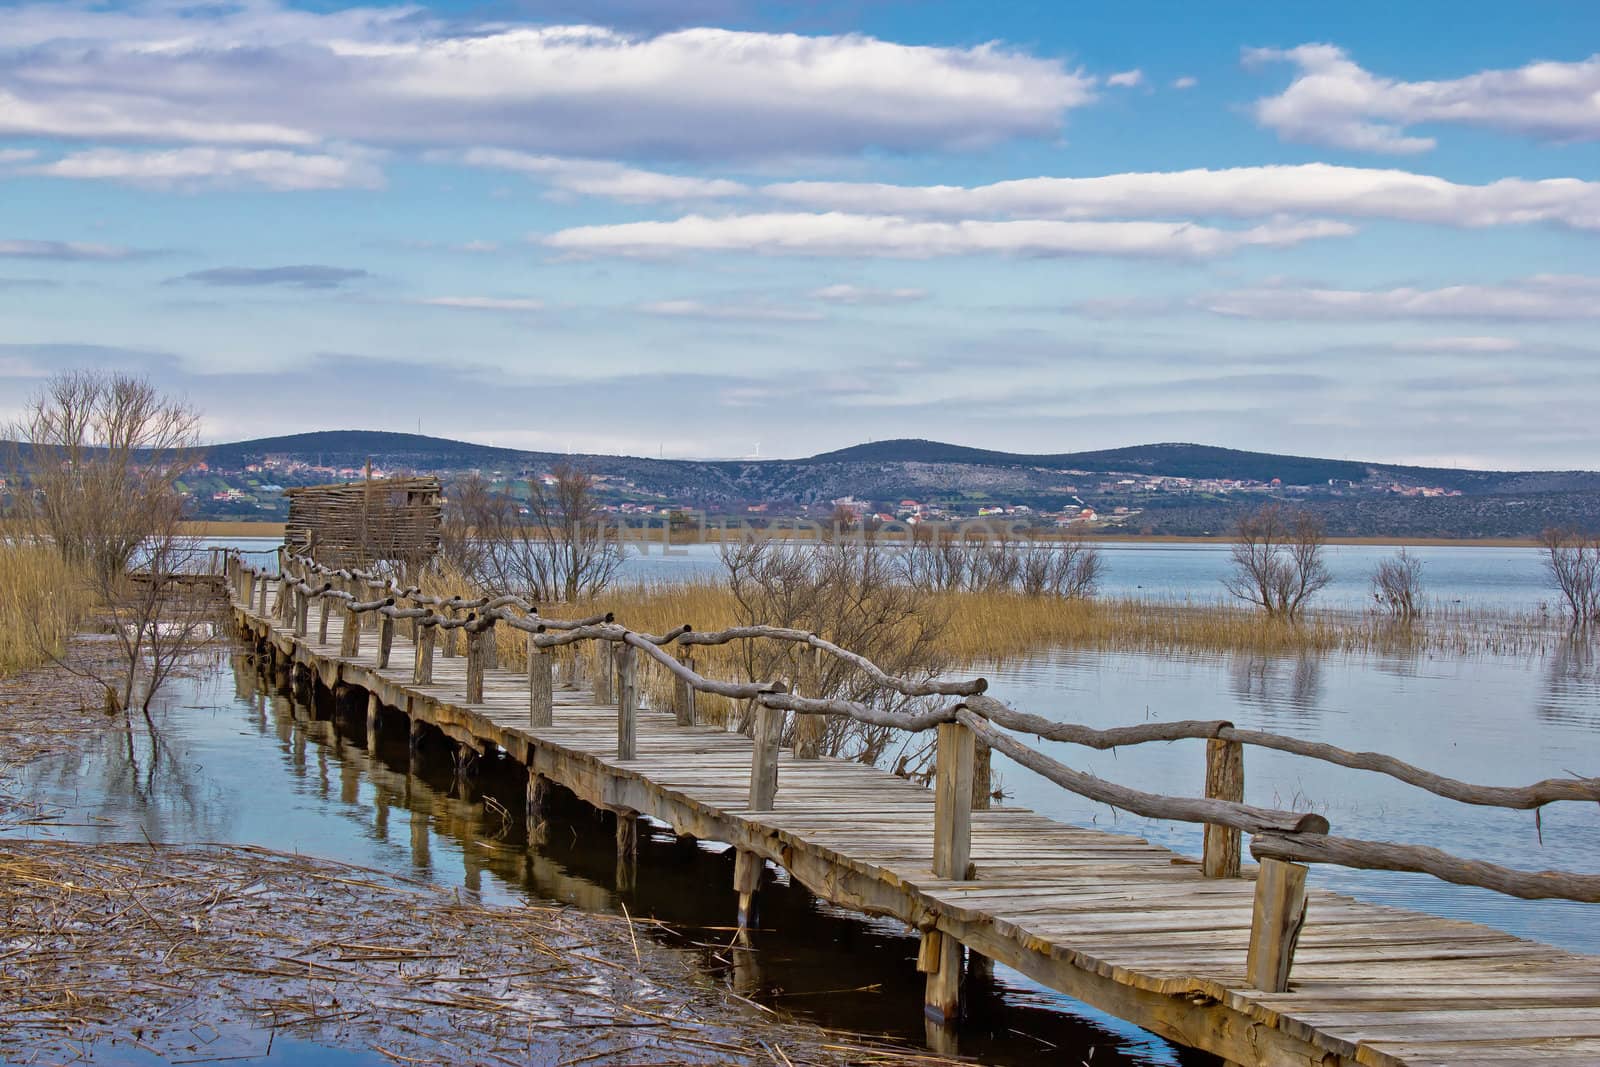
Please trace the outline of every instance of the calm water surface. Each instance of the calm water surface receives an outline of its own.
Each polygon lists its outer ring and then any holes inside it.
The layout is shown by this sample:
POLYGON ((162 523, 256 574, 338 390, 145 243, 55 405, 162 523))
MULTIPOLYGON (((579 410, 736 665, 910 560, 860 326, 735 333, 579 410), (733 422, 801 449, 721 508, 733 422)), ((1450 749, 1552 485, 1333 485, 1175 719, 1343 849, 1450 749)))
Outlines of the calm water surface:
MULTIPOLYGON (((588 911, 655 917, 671 925, 658 950, 683 953, 743 995, 826 1026, 889 1036, 918 1045, 929 1039, 922 1018, 923 978, 915 972, 916 940, 896 921, 869 920, 820 902, 771 867, 759 893, 755 952, 728 951, 736 910, 731 849, 678 838, 666 827, 641 828, 636 886, 619 891, 612 820, 558 791, 546 841, 530 845, 523 817, 524 774, 513 763, 484 761, 470 779, 458 782, 449 753, 426 749, 412 763, 404 728, 387 731, 370 750, 363 714, 341 721, 328 700, 309 707, 264 687, 250 662, 240 656, 174 682, 153 734, 138 723, 130 736, 109 734, 72 753, 22 768, 24 790, 61 811, 61 823, 28 834, 89 841, 215 842, 259 845, 372 867, 454 888, 491 903, 563 902, 588 911)), ((959 1050, 991 1064, 1030 1064, 1047 1055, 1100 1065, 1211 1065, 1214 1058, 1169 1044, 1000 968, 971 982, 970 1015, 958 1034, 959 1050)), ((282 1042, 271 1058, 288 1062, 333 1062, 322 1050, 282 1042)), ((119 1047, 100 1050, 95 1062, 155 1063, 119 1047)), ((350 1049, 337 1061, 364 1067, 389 1061, 350 1049)))
MULTIPOLYGON (((1407 548, 1408 553, 1422 560, 1427 598, 1438 603, 1517 611, 1556 610, 1540 549, 1451 546, 1407 548)), ((1104 566, 1101 593, 1210 601, 1225 595, 1221 581, 1230 568, 1228 544, 1107 542, 1099 545, 1104 566)), ((715 544, 664 547, 659 543, 630 543, 621 576, 626 580, 675 581, 693 577, 718 577, 725 573, 715 544)), ((1328 546, 1325 556, 1334 580, 1315 601, 1319 606, 1349 609, 1365 608, 1370 602, 1369 577, 1379 560, 1394 555, 1396 547, 1376 545, 1328 546)), ((276 548, 278 541, 264 538, 214 539, 206 542, 256 552, 276 548)))
MULTIPOLYGON (((1105 727, 1143 721, 1213 719, 1332 743, 1344 748, 1384 752, 1441 774, 1479 784, 1524 785, 1543 778, 1600 775, 1600 647, 1591 641, 1556 641, 1553 653, 1527 660, 1496 657, 1183 655, 1053 650, 987 670, 991 695, 1045 717, 1105 727)), ((1429 845, 1469 857, 1525 868, 1600 872, 1600 810, 1593 803, 1548 805, 1537 823, 1534 814, 1458 804, 1389 778, 1277 752, 1246 748, 1246 802, 1323 812, 1337 835, 1429 845)), ((1600 909, 1591 904, 1519 900, 1418 875, 1352 871, 1317 864, 1315 880, 1361 897, 1485 923, 1579 951, 1600 953, 1600 909)), ((1099 752, 1060 743, 1038 743, 1060 761, 1116 782, 1156 792, 1203 794, 1204 742, 1195 740, 1099 752)), ((1017 802, 1066 821, 1134 833, 1192 856, 1200 854, 1200 827, 1149 821, 1087 801, 1015 765, 1007 765, 1005 783, 1017 802)))

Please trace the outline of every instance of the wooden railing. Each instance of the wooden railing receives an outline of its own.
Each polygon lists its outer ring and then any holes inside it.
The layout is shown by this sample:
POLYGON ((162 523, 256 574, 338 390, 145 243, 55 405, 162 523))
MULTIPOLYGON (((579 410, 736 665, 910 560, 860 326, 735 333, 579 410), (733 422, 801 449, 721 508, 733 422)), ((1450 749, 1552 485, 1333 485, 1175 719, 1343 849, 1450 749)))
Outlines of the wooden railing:
MULTIPOLYGON (((1162 722, 1104 729, 1047 719, 1010 708, 986 695, 986 680, 910 679, 889 674, 867 658, 806 631, 761 625, 698 633, 686 624, 662 635, 632 631, 605 614, 576 619, 549 618, 521 597, 439 598, 362 571, 329 569, 304 556, 287 556, 276 578, 234 556, 228 568, 240 601, 266 613, 268 582, 278 582, 277 618, 298 636, 307 636, 309 604, 319 602, 318 637, 325 642, 332 605, 345 612, 340 656, 358 656, 362 629, 377 629, 376 665, 387 668, 395 624, 407 623, 414 643, 413 683, 431 684, 436 647, 454 657, 456 630, 466 634, 466 703, 482 702, 484 670, 496 665, 495 627, 502 624, 525 633, 530 728, 554 725, 554 649, 583 642, 596 643, 600 662, 593 682, 597 702, 618 704, 618 759, 633 759, 636 749, 638 698, 637 661, 642 654, 674 679, 674 710, 679 724, 694 725, 698 692, 749 702, 755 710, 749 807, 771 811, 778 784, 778 752, 788 713, 796 714, 796 738, 827 716, 910 731, 936 730, 934 875, 940 879, 971 881, 972 787, 981 756, 992 749, 1077 795, 1150 818, 1204 824, 1203 874, 1209 879, 1240 876, 1242 832, 1251 834, 1250 853, 1259 861, 1246 972, 1252 986, 1272 993, 1286 989, 1298 933, 1305 919, 1307 863, 1420 873, 1521 898, 1560 898, 1600 904, 1600 875, 1557 871, 1527 871, 1460 857, 1432 847, 1333 836, 1324 816, 1245 805, 1243 747, 1251 745, 1386 775, 1444 798, 1471 804, 1526 810, 1561 801, 1600 801, 1600 778, 1550 779, 1519 787, 1477 785, 1438 775, 1385 754, 1361 752, 1217 721, 1162 722), (913 710, 890 710, 862 702, 800 694, 787 679, 731 681, 704 676, 666 647, 709 646, 752 639, 798 643, 849 664, 886 690, 922 701, 913 710), (1101 749, 1184 739, 1206 740, 1206 796, 1186 797, 1144 792, 1079 771, 1016 739, 1014 733, 1101 749)), ((797 756, 815 758, 816 746, 797 745, 797 756)))

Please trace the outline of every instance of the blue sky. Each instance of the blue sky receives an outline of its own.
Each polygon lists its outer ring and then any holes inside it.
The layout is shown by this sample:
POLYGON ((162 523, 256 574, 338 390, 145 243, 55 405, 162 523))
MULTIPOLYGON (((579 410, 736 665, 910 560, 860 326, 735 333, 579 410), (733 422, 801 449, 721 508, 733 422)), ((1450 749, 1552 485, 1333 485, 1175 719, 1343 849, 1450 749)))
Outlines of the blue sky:
POLYGON ((1171 439, 1341 457, 1500 467, 1597 467, 1600 298, 1600 15, 1588 4, 1236 5, 566 0, 409 5, 153 0, 133 3, 0 3, 0 410, 14 411, 52 370, 95 365, 140 371, 201 408, 212 440, 345 426, 409 430, 531 448, 687 456, 802 456, 867 439, 916 436, 1041 453, 1171 439))

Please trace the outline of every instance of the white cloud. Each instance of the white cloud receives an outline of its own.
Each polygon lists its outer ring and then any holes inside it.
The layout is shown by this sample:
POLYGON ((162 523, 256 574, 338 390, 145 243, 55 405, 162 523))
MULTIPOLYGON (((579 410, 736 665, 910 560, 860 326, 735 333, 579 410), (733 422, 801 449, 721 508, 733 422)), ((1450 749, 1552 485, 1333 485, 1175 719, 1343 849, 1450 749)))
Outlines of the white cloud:
POLYGON ((1423 152, 1436 146, 1434 138, 1406 134, 1407 127, 1422 123, 1453 123, 1481 127, 1542 140, 1577 141, 1600 138, 1600 53, 1578 62, 1534 62, 1515 69, 1489 70, 1450 80, 1408 82, 1374 75, 1351 60, 1343 49, 1327 44, 1308 44, 1290 49, 1247 49, 1244 56, 1247 65, 1283 60, 1297 66, 1297 76, 1283 93, 1257 101, 1254 109, 1258 121, 1287 140, 1326 144, 1349 149, 1399 154, 1423 152))
POLYGON ((428 306, 466 310, 473 310, 507 312, 535 312, 543 309, 544 305, 542 301, 528 298, 500 298, 480 296, 441 296, 417 299, 416 303, 428 306))
POLYGON ((37 156, 37 151, 32 149, 0 149, 0 165, 7 165, 29 161, 37 156))
POLYGON ((993 44, 964 48, 909 46, 857 34, 813 36, 704 28, 635 36, 596 27, 502 23, 465 32, 416 8, 354 8, 326 13, 297 10, 275 0, 215 4, 145 0, 120 10, 93 3, 33 3, 7 9, 0 51, 0 135, 302 146, 331 140, 436 147, 496 144, 531 152, 594 157, 758 158, 840 154, 871 148, 899 151, 962 149, 1020 137, 1056 137, 1067 112, 1093 99, 1094 79, 1059 62, 993 44))
POLYGON ((433 153, 429 157, 437 161, 452 161, 475 167, 507 170, 542 177, 552 186, 565 192, 629 202, 645 202, 737 197, 749 192, 748 187, 736 181, 669 174, 630 167, 613 161, 571 159, 496 148, 478 147, 455 153, 433 153))
POLYGON ((1509 178, 1482 185, 1457 184, 1441 178, 1399 170, 1313 164, 1125 173, 1083 178, 1039 177, 975 186, 905 186, 876 183, 802 181, 768 184, 760 192, 770 199, 829 210, 953 217, 986 215, 1068 218, 1180 215, 1270 218, 1282 214, 1311 214, 1390 219, 1470 227, 1552 222, 1583 229, 1600 229, 1600 183, 1571 178, 1532 180, 1509 178))
POLYGON ((1351 290, 1268 286, 1213 294, 1197 299, 1196 305, 1214 313, 1245 318, 1290 320, 1309 319, 1348 320, 1407 319, 1526 320, 1583 320, 1600 318, 1600 277, 1544 274, 1497 284, 1475 284, 1426 289, 1403 287, 1384 290, 1351 290))
POLYGON ((110 261, 128 259, 139 255, 134 250, 120 246, 92 243, 49 240, 0 239, 0 258, 10 258, 73 261, 110 261))
POLYGON ((810 292, 812 298, 823 302, 848 305, 879 305, 914 302, 927 298, 926 290, 915 288, 879 288, 858 286, 850 284, 833 284, 810 292))
POLYGON ((651 315, 670 318, 689 318, 719 321, 747 321, 814 322, 824 318, 819 312, 807 309, 790 308, 765 304, 710 304, 695 300, 666 300, 639 304, 635 310, 651 315))
POLYGON ((70 154, 54 161, 25 168, 25 173, 80 180, 109 180, 150 187, 225 187, 255 184, 280 191, 383 187, 383 173, 371 160, 370 153, 306 154, 276 149, 237 149, 196 146, 160 151, 133 151, 111 148, 98 148, 70 154))
POLYGON ((1348 225, 1324 220, 1274 221, 1250 229, 1226 230, 1179 222, 1075 222, 1040 220, 946 222, 838 213, 770 213, 716 217, 690 215, 674 220, 577 227, 552 233, 541 240, 551 248, 574 253, 634 256, 657 256, 689 251, 739 251, 769 254, 918 258, 978 254, 1007 254, 1040 256, 1101 255, 1196 257, 1221 255, 1249 245, 1287 246, 1318 238, 1350 235, 1354 230, 1348 225))
POLYGON ((1134 69, 1126 71, 1114 73, 1106 77, 1106 85, 1113 87, 1123 87, 1130 88, 1137 87, 1143 83, 1144 77, 1142 70, 1138 69, 1134 69))
POLYGON ((1198 85, 1198 79, 1192 76, 1180 76, 1172 81, 1172 88, 1179 90, 1186 90, 1191 89, 1198 85))

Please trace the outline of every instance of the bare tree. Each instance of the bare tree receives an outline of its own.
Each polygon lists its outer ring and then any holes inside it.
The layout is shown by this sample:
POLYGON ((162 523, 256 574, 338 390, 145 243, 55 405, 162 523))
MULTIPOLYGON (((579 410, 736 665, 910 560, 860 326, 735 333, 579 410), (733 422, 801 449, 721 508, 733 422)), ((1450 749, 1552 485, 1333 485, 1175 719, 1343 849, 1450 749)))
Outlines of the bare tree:
POLYGON ((76 370, 51 378, 10 430, 18 518, 37 542, 52 544, 69 564, 79 569, 110 623, 121 654, 115 674, 91 673, 105 688, 109 706, 148 708, 157 690, 210 627, 211 613, 193 582, 201 552, 197 539, 185 530, 186 503, 180 491, 181 479, 199 463, 197 412, 160 394, 145 378, 76 370))
POLYGON ((1422 561, 1402 548, 1393 556, 1379 561, 1370 578, 1374 599, 1381 609, 1399 620, 1411 620, 1421 615, 1423 594, 1422 561))
POLYGON ((1545 529, 1539 540, 1546 553, 1545 566, 1557 587, 1575 626, 1586 626, 1600 621, 1600 536, 1582 533, 1574 528, 1554 528, 1545 529))
POLYGON ((1235 542, 1231 551, 1233 571, 1222 580, 1229 593, 1262 609, 1269 617, 1289 621, 1300 618, 1310 597, 1330 583, 1331 576, 1322 557, 1325 544, 1324 526, 1315 516, 1303 511, 1291 512, 1274 502, 1240 518, 1235 528, 1235 542))
POLYGON ((1053 596, 1071 599, 1092 598, 1097 590, 1102 570, 1102 561, 1098 550, 1080 536, 1071 536, 1062 541, 1033 543, 1022 549, 1018 580, 1019 591, 1030 596, 1053 596))
POLYGON ((124 572, 137 549, 156 531, 168 528, 181 481, 198 464, 198 412, 162 396, 145 378, 71 370, 49 379, 16 423, 7 428, 14 449, 11 467, 22 489, 15 496, 18 513, 35 537, 51 542, 69 563, 89 568, 102 578, 124 572))
POLYGON ((593 490, 593 478, 565 461, 556 464, 548 478, 531 478, 527 505, 507 493, 496 492, 479 478, 457 487, 461 521, 469 530, 457 552, 465 573, 487 589, 528 595, 540 602, 573 601, 595 597, 612 582, 623 561, 623 547, 614 530, 608 527, 593 490))

